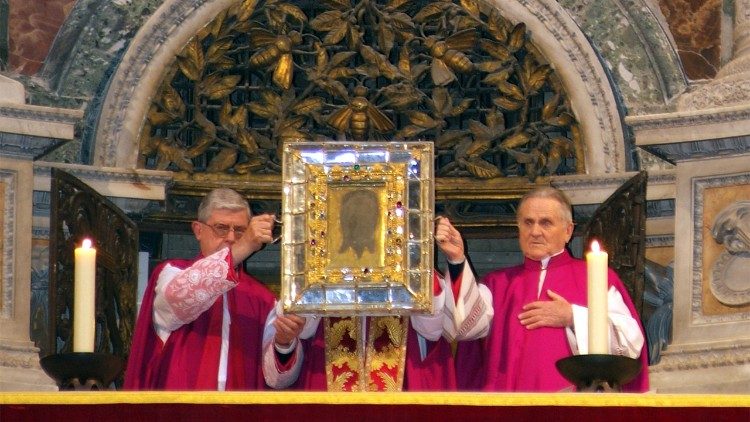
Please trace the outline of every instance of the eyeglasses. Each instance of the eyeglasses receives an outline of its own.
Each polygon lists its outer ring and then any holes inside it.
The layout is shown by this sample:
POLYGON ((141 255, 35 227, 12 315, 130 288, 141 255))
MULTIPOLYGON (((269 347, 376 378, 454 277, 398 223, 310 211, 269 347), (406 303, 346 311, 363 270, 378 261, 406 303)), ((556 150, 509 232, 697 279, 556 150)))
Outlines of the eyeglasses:
POLYGON ((200 221, 198 222, 211 228, 216 236, 223 238, 228 236, 229 232, 233 231, 236 239, 241 238, 246 231, 248 226, 231 226, 226 224, 218 223, 212 225, 200 221))

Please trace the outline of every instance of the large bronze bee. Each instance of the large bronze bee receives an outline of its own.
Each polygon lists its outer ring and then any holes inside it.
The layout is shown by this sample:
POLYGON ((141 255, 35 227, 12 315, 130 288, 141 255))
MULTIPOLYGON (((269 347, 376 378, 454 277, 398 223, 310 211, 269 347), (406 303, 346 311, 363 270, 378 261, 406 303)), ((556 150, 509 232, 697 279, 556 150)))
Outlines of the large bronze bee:
POLYGON ((354 90, 354 97, 347 106, 332 113, 328 119, 328 124, 341 133, 349 131, 355 140, 364 140, 370 126, 379 133, 387 133, 393 131, 395 127, 394 123, 376 107, 370 103, 366 97, 367 93, 367 88, 362 85, 358 85, 354 90))
POLYGON ((252 55, 249 60, 250 65, 254 67, 262 67, 271 65, 275 66, 273 73, 273 80, 276 85, 284 89, 290 89, 293 75, 293 67, 292 48, 302 42, 302 38, 300 33, 296 31, 292 31, 288 34, 281 34, 277 35, 264 29, 258 28, 254 28, 249 32, 254 46, 261 49, 252 55))
POLYGON ((467 29, 456 33, 443 40, 433 36, 426 37, 424 42, 429 51, 432 58, 431 69, 431 75, 434 83, 438 86, 444 86, 450 83, 456 79, 454 71, 462 73, 468 73, 472 71, 474 66, 470 60, 462 51, 467 51, 473 49, 477 36, 475 30, 471 29, 467 29))

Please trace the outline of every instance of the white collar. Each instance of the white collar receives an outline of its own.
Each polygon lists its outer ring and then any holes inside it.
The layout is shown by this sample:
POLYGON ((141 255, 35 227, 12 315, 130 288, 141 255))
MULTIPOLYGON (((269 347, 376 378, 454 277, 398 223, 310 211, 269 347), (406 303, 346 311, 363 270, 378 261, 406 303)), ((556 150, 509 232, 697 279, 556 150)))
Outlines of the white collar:
POLYGON ((549 262, 550 261, 552 257, 559 255, 562 253, 563 253, 564 249, 563 249, 558 252, 552 255, 542 258, 540 262, 541 262, 541 268, 544 270, 546 270, 549 262))

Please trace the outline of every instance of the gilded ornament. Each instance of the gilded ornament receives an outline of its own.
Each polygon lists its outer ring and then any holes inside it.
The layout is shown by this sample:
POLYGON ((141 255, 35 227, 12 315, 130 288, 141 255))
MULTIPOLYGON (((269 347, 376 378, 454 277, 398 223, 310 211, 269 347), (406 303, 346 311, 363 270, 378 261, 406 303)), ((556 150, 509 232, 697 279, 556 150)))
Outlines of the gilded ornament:
POLYGON ((477 38, 477 33, 472 29, 468 29, 454 34, 448 37, 443 41, 434 36, 430 36, 426 37, 424 42, 429 51, 432 56, 431 75, 434 83, 438 86, 444 86, 456 80, 456 76, 453 72, 467 73, 471 72, 474 66, 470 59, 460 51, 473 49, 477 38))
POLYGON ((292 31, 288 34, 282 34, 276 35, 267 30, 258 28, 252 29, 250 34, 252 42, 259 50, 250 57, 249 64, 254 67, 260 67, 271 66, 273 69, 273 81, 282 89, 288 90, 291 86, 294 68, 292 53, 292 48, 303 41, 298 31, 292 31))
MULTIPOLYGON (((533 38, 523 22, 511 24, 494 4, 481 0, 434 1, 376 0, 353 2, 345 0, 320 1, 313 7, 302 3, 273 0, 242 0, 221 12, 188 42, 169 67, 143 122, 138 165, 193 174, 213 172, 212 180, 242 174, 279 174, 284 142, 324 139, 401 142, 428 139, 436 144, 436 172, 439 177, 476 179, 522 176, 531 180, 552 174, 585 173, 583 139, 566 91, 558 76, 533 43, 533 38), (229 149, 237 152, 235 161, 229 149)), ((465 184, 468 196, 473 185, 465 184)))
POLYGON ((328 119, 328 123, 340 132, 348 132, 357 140, 364 140, 370 128, 380 133, 387 133, 393 130, 395 127, 391 120, 377 108, 370 103, 367 98, 367 90, 364 86, 360 85, 354 89, 354 96, 349 105, 331 114, 328 119))

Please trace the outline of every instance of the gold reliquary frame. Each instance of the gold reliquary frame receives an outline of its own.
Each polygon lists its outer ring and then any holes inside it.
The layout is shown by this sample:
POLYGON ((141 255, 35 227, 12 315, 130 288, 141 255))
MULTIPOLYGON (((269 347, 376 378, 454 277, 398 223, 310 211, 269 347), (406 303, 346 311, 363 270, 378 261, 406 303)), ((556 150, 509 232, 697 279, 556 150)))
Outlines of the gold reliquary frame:
POLYGON ((285 312, 304 314, 339 315, 401 315, 432 312, 432 288, 434 193, 434 155, 432 142, 366 142, 358 143, 336 142, 295 142, 284 144, 282 176, 281 298, 285 312))

